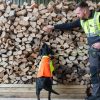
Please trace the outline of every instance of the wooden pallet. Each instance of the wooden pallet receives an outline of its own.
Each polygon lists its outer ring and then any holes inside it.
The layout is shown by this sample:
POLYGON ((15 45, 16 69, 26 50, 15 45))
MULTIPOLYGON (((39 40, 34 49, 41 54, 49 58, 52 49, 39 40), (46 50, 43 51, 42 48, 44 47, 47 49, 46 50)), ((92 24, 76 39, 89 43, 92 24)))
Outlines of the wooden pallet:
MULTIPOLYGON (((0 84, 0 97, 9 97, 24 98, 36 98, 35 87, 35 85, 29 84, 0 84)), ((52 94, 52 98, 74 98, 78 99, 76 98, 83 99, 85 96, 85 92, 86 86, 82 85, 83 86, 79 85, 53 85, 53 89, 59 93, 61 94, 59 95, 52 94)), ((41 96, 42 98, 46 98, 48 95, 47 96, 48 92, 44 90, 41 92, 41 96)))

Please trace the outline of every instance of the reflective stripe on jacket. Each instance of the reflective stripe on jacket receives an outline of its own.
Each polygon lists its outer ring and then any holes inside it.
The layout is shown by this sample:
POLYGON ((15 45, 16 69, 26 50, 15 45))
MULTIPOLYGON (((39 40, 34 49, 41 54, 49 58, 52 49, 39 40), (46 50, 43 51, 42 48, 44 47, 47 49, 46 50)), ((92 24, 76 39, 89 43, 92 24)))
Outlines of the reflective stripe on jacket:
POLYGON ((43 77, 41 76, 48 77, 52 77, 52 71, 54 71, 54 66, 52 64, 49 56, 43 56, 39 65, 39 71, 38 69, 37 77, 43 77))

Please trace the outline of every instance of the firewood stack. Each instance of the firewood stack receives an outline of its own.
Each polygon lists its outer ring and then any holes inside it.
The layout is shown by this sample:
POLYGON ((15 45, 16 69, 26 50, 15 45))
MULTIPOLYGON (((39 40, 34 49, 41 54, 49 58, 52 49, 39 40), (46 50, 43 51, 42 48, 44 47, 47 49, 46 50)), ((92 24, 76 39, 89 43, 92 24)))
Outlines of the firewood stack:
MULTIPOLYGON (((89 68, 88 67, 89 65, 88 60, 87 49, 88 49, 86 37, 83 31, 84 30, 79 29, 79 28, 71 30, 72 31, 64 31, 56 30, 50 33, 47 33, 43 31, 43 27, 46 25, 51 24, 51 25, 63 23, 68 22, 70 22, 76 19, 76 15, 74 13, 74 9, 76 4, 74 1, 70 2, 66 1, 58 1, 54 2, 50 2, 46 8, 42 3, 41 5, 33 4, 32 6, 28 6, 27 4, 20 7, 18 5, 14 4, 8 4, 1 2, 0 3, 0 83, 9 83, 18 84, 22 83, 26 84, 29 83, 33 83, 36 76, 36 72, 39 68, 34 65, 38 65, 37 60, 38 62, 40 61, 35 59, 41 58, 38 55, 39 50, 42 44, 45 42, 52 47, 52 48, 55 53, 54 58, 54 64, 56 67, 63 66, 64 69, 66 69, 66 75, 65 73, 64 83, 71 83, 74 79, 74 84, 85 84, 88 77, 89 68)), ((97 5, 93 3, 89 1, 90 7, 90 9, 95 9, 97 5)), ((57 73, 60 74, 62 73, 57 73)))

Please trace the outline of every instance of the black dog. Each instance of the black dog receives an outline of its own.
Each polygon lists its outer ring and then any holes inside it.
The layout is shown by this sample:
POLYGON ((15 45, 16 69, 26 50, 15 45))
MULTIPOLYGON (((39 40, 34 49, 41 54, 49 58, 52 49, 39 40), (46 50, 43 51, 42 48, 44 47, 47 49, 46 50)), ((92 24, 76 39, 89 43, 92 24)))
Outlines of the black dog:
MULTIPOLYGON (((48 100, 51 100, 51 93, 55 93, 55 94, 59 95, 57 92, 52 89, 52 84, 53 78, 52 77, 40 76, 41 77, 37 77, 36 82, 36 91, 37 99, 40 100, 40 92, 42 89, 46 89, 44 90, 48 91, 48 100)), ((39 53, 40 56, 45 57, 43 56, 50 57, 47 55, 51 55, 49 54, 53 55, 54 54, 52 50, 50 49, 46 43, 44 43, 39 53)), ((43 62, 46 63, 48 62, 43 62)), ((43 67, 45 66, 41 66, 43 67)), ((42 59, 41 60, 42 62, 42 59)), ((49 64, 50 64, 50 63, 49 62, 49 64)), ((45 69, 46 68, 44 68, 44 69, 45 69)))

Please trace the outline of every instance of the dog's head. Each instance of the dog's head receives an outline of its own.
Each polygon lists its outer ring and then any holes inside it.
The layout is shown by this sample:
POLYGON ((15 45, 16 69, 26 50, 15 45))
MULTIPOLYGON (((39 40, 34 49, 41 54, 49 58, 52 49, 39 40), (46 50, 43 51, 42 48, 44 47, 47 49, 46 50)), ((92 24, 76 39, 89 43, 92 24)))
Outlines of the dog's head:
POLYGON ((54 55, 54 53, 50 47, 45 43, 44 43, 41 48, 39 52, 39 56, 52 55, 54 55))

